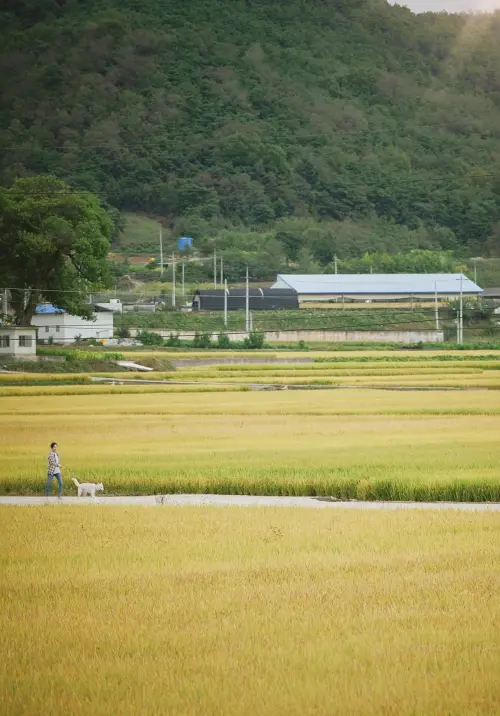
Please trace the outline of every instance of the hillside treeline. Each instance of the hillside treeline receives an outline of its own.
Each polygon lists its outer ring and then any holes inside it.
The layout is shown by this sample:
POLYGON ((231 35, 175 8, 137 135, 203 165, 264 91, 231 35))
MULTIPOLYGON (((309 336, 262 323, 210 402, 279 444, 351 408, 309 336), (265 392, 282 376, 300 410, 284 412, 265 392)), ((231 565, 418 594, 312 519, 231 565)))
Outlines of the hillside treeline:
POLYGON ((251 0, 6 0, 0 13, 1 181, 9 185, 17 176, 53 172, 75 188, 96 191, 111 208, 157 215, 173 232, 208 237, 224 231, 273 227, 290 260, 298 260, 304 231, 320 237, 308 258, 326 267, 339 249, 344 257, 358 257, 368 250, 384 252, 442 249, 470 255, 498 255, 500 234, 500 13, 475 17, 443 14, 413 15, 407 8, 390 6, 383 0, 251 0))

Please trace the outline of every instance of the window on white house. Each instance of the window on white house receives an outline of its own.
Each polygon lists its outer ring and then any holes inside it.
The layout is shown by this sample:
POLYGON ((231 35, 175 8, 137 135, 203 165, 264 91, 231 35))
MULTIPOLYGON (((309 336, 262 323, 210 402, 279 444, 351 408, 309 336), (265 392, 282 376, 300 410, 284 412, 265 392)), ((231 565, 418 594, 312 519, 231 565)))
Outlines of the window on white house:
POLYGON ((6 335, 2 335, 1 337, 0 335, 0 347, 2 347, 6 348, 10 347, 10 337, 6 335))
POLYGON ((60 332, 60 326, 58 325, 57 324, 55 328, 56 332, 60 332))
POLYGON ((19 338, 19 346, 22 347, 31 347, 32 345, 32 336, 30 335, 20 335, 19 338))
POLYGON ((49 326, 45 326, 45 331, 46 333, 49 332, 49 326))

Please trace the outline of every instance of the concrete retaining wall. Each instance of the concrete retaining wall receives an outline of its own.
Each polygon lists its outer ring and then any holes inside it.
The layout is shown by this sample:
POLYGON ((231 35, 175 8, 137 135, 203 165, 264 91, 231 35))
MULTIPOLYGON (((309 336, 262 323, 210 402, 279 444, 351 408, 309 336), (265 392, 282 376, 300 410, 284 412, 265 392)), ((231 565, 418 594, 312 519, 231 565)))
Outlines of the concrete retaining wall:
POLYGON ((55 356, 33 355, 20 355, 16 356, 5 356, 9 361, 13 360, 19 362, 65 362, 66 358, 63 356, 55 356))
MULTIPOLYGON (((443 332, 434 330, 420 331, 344 331, 322 330, 300 330, 296 331, 264 331, 266 343, 297 343, 302 340, 306 343, 321 342, 380 342, 410 344, 415 344, 420 342, 439 343, 445 341, 443 332)), ((181 339, 192 340, 195 335, 195 331, 152 330, 167 339, 171 334, 178 335, 181 339)), ((230 339, 234 341, 242 341, 249 335, 244 332, 231 332, 230 339)), ((217 340, 218 332, 211 332, 213 342, 217 340)), ((131 336, 136 336, 138 331, 134 329, 130 329, 131 336)))
POLYGON ((298 331, 287 331, 265 332, 265 341, 270 342, 297 342, 301 340, 307 342, 381 342, 410 344, 421 342, 430 342, 434 343, 443 342, 444 338, 443 332, 431 331, 346 331, 312 330, 300 330, 298 331))

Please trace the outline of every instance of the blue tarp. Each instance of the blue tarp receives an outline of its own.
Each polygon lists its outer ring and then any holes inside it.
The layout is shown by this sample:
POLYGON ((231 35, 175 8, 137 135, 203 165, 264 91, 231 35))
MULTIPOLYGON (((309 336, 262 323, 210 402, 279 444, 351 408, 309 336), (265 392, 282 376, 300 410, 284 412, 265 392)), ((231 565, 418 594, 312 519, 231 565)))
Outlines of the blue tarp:
POLYGON ((44 304, 37 306, 35 310, 35 314, 60 314, 65 313, 65 311, 50 304, 44 304))

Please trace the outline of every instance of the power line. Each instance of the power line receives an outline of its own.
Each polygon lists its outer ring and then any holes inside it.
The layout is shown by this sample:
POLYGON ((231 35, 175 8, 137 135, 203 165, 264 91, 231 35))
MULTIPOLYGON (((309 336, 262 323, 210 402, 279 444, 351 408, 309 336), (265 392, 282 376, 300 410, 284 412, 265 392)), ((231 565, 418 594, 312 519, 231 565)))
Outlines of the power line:
MULTIPOLYGON (((257 330, 275 331, 302 330, 311 330, 328 331, 343 330, 346 328, 352 328, 363 330, 366 328, 372 328, 383 325, 415 325, 434 324, 434 317, 430 315, 428 319, 375 321, 372 323, 365 323, 361 325, 355 323, 339 326, 326 325, 310 326, 297 324, 293 326, 255 326, 257 330)), ((129 328, 139 331, 169 331, 174 332, 179 331, 208 332, 219 329, 222 326, 192 327, 158 326, 154 327, 150 326, 130 325, 128 326, 117 326, 117 328, 129 328)), ((61 323, 48 326, 52 328, 58 325, 63 328, 82 329, 91 327, 78 324, 61 323)), ((45 329, 45 324, 38 326, 23 326, 26 328, 36 328, 39 330, 45 329)), ((104 328, 90 319, 88 319, 97 329, 104 328)), ((36 314, 36 317, 43 319, 43 314, 36 314)), ((16 328, 20 326, 10 325, 2 327, 12 327, 16 328)), ((240 329, 234 329, 238 332, 244 331, 244 327, 240 329)), ((222 314, 220 319, 222 323, 222 314)))
MULTIPOLYGON (((354 330, 362 332, 373 329, 378 329, 382 326, 395 326, 416 325, 427 326, 434 323, 434 318, 406 320, 386 320, 376 321, 374 316, 374 322, 362 324, 349 323, 337 326, 328 325, 306 326, 298 324, 291 326, 259 326, 254 324, 255 332, 307 331, 337 331, 354 330)), ((183 332, 184 334, 197 333, 212 333, 223 328, 221 315, 221 325, 209 327, 199 327, 187 328, 168 326, 120 326, 116 328, 130 328, 137 331, 156 332, 161 331, 175 333, 183 332)), ((74 324, 60 323, 48 327, 53 328, 58 324, 61 328, 82 329, 91 327, 74 324)), ((11 325, 2 327, 13 328, 35 328, 41 332, 46 326, 43 324, 39 326, 21 326, 11 325)), ((245 333, 245 327, 240 328, 234 328, 226 332, 230 334, 235 333, 245 333)), ((102 326, 94 324, 97 330, 107 330, 102 326)), ((37 318, 43 319, 44 314, 36 314, 37 318)), ((452 315, 456 312, 452 310, 452 315)))
MULTIPOLYGON (((341 309, 340 305, 334 309, 318 308, 310 309, 296 308, 294 303, 294 309, 280 308, 263 309, 250 306, 251 310, 259 314, 265 314, 269 312, 278 313, 285 311, 296 311, 305 317, 305 311, 309 310, 312 314, 327 311, 333 316, 358 316, 363 317, 372 315, 376 318, 375 313, 397 313, 406 314, 410 312, 419 313, 433 310, 432 306, 420 306, 415 302, 413 306, 400 306, 396 304, 390 307, 379 308, 375 306, 371 308, 341 309)), ((121 311, 104 311, 94 310, 94 314, 101 315, 109 314, 123 316, 140 314, 141 316, 148 315, 154 312, 129 310, 121 311)), ((38 317, 61 315, 72 315, 68 309, 61 309, 50 313, 39 312, 34 314, 38 317)), ((214 309, 195 314, 200 316, 217 315, 222 314, 222 309, 214 309)), ((157 311, 160 316, 177 315, 178 311, 157 311)), ((229 310, 230 315, 245 310, 244 305, 229 310)), ((142 305, 147 306, 156 305, 151 303, 147 304, 122 303, 122 305, 138 306, 142 305)), ((441 310, 451 310, 448 304, 441 303, 441 310)), ((92 308, 102 302, 97 301, 87 305, 92 308)), ((463 298, 471 298, 468 294, 463 293, 463 298)), ((242 301, 245 296, 237 296, 238 300, 242 301)), ((453 300, 460 298, 458 293, 453 300)), ((256 297, 250 296, 251 302, 256 297)), ((187 305, 191 305, 188 300, 187 305)))
POLYGON ((4 287, 0 289, 1 291, 5 290, 12 291, 40 292, 44 293, 48 292, 61 293, 80 293, 85 292, 90 293, 89 289, 85 288, 80 291, 79 290, 61 289, 52 289, 32 287, 4 287))
MULTIPOLYGON (((372 332, 383 333, 392 333, 394 329, 388 328, 381 328, 377 326, 366 326, 362 328, 345 327, 331 328, 300 328, 288 329, 256 328, 251 332, 256 333, 295 332, 320 331, 343 332, 368 333, 372 332)), ((239 330, 224 331, 226 330, 212 329, 204 331, 204 333, 211 334, 220 332, 228 336, 241 336, 249 333, 243 328, 239 330)), ((181 340, 194 339, 197 335, 202 335, 201 331, 183 331, 183 335, 177 335, 174 329, 170 332, 181 340)), ((465 330, 470 333, 484 331, 484 327, 472 326, 465 326, 465 330)), ((437 331, 434 327, 414 328, 415 333, 423 331, 430 332, 439 333, 444 331, 437 331)), ((68 346, 68 343, 54 341, 53 345, 56 348, 68 346)), ((20 337, 15 337, 9 336, 10 343, 25 341, 20 337)), ((96 352, 92 351, 96 357, 105 356, 106 352, 97 350, 96 352)), ((33 328, 32 326, 14 326, 19 330, 29 330, 33 328)), ((119 351, 120 348, 127 349, 127 346, 116 345, 110 347, 119 351)), ((168 346, 151 346, 151 348, 168 348, 168 346)), ((91 340, 112 340, 107 338, 95 338, 91 340)), ((150 346, 143 344, 143 348, 148 349, 150 346)), ((413 329, 406 329, 411 333, 413 329)), ((455 329, 453 325, 449 330, 455 329)), ((34 340, 41 341, 38 337, 34 340)), ((0 353, 0 361, 3 356, 0 353)), ((89 346, 88 351, 92 350, 89 346)), ((310 339, 314 341, 314 337, 310 339)))
MULTIPOLYGON (((166 150, 178 144, 179 140, 172 142, 167 142, 161 138, 149 137, 145 138, 141 141, 127 139, 122 136, 117 136, 112 139, 117 143, 113 146, 110 146, 109 142, 92 141, 91 146, 85 146, 85 142, 88 141, 88 137, 80 135, 76 138, 67 140, 63 143, 55 142, 50 146, 30 145, 26 142, 30 140, 21 139, 22 144, 11 144, 5 147, 6 150, 17 151, 32 150, 70 152, 75 150, 86 151, 92 151, 98 149, 109 149, 114 150, 119 149, 136 148, 149 150, 153 149, 160 150, 166 150)), ((378 140, 378 133, 382 133, 386 128, 375 129, 372 127, 364 127, 355 129, 335 128, 335 136, 358 137, 366 134, 378 140)), ((295 146, 291 138, 284 146, 289 147, 295 146)), ((418 139, 418 135, 413 134, 413 137, 418 139)), ((404 134, 400 138, 407 138, 404 134)))
MULTIPOLYGON (((500 179, 500 173, 487 172, 489 173, 470 174, 458 176, 444 175, 423 176, 413 177, 407 175, 403 177, 398 177, 397 184, 399 188, 403 184, 412 186, 419 184, 439 183, 440 187, 447 186, 452 186, 457 183, 463 183, 483 179, 500 179)), ((85 196, 102 194, 106 190, 77 189, 66 191, 23 190, 11 187, 6 188, 13 195, 17 194, 23 197, 56 196, 85 196)), ((393 185, 384 181, 384 177, 374 176, 371 180, 359 182, 359 188, 365 188, 369 192, 375 189, 392 188, 393 185), (381 181, 385 182, 381 186, 381 181)))
MULTIPOLYGON (((440 279, 429 278, 428 281, 429 290, 427 292, 421 291, 408 292, 403 290, 397 293, 403 295, 406 300, 415 300, 418 295, 420 299, 423 295, 428 293, 429 298, 433 298, 436 292, 435 288, 435 284, 444 284, 449 285, 449 281, 453 280, 460 281, 460 272, 445 272, 438 274, 432 273, 428 274, 424 273, 408 273, 403 275, 411 277, 414 276, 432 276, 439 275, 447 277, 440 279)), ((72 289, 49 289, 44 287, 28 286, 18 287, 0 286, 0 291, 37 291, 43 293, 49 292, 60 293, 80 293, 84 292, 95 295, 105 295, 109 300, 115 297, 108 292, 102 291, 85 287, 80 290, 72 289)), ((167 295, 161 293, 161 290, 148 292, 142 289, 138 294, 117 289, 112 291, 112 293, 134 297, 139 300, 142 296, 151 296, 158 297, 167 295)), ((385 286, 391 286, 401 288, 401 281, 395 278, 402 275, 401 273, 396 273, 392 274, 383 274, 385 276, 394 276, 394 279, 388 278, 384 283, 385 286)), ((343 293, 333 292, 329 294, 338 296, 337 303, 341 303, 344 296, 349 301, 351 296, 357 293, 351 290, 343 293)), ((382 274, 367 274, 352 273, 348 274, 336 274, 337 278, 341 276, 358 277, 361 282, 363 277, 366 276, 371 278, 382 275, 382 274)), ((437 292, 443 297, 455 293, 447 289, 437 292)), ((295 302, 295 296, 281 296, 280 300, 295 302)), ((190 282, 188 284, 197 287, 208 282, 190 282)), ((377 300, 386 302, 394 299, 370 299, 376 305, 377 300)), ((233 286, 229 291, 236 289, 243 290, 244 286, 233 286)), ((193 291, 197 290, 204 291, 213 291, 214 289, 195 288, 193 291)), ((466 281, 473 282, 463 273, 464 286, 466 281)), ((263 299, 263 296, 250 296, 251 299, 263 299)), ((257 290, 262 287, 250 286, 250 290, 257 290)), ((463 289, 462 294, 465 296, 469 296, 469 292, 463 289)), ((220 296, 224 295, 224 289, 219 289, 220 296)), ((358 298, 358 302, 368 300, 365 298, 358 298)), ((172 282, 165 282, 166 286, 172 285, 172 282)), ((327 276, 330 274, 316 274, 319 276, 327 276)), ((316 301, 310 301, 313 303, 321 302, 320 298, 316 301)), ((480 294, 475 293, 470 295, 474 297, 480 294)), ((456 295, 460 293, 457 285, 456 295)), ((374 294, 366 292, 367 297, 374 294)), ((231 298, 241 298, 242 296, 234 296, 231 298)), ((302 292, 298 291, 296 295, 299 296, 302 292)), ((323 310, 315 308, 309 310, 323 310)), ((211 295, 207 297, 219 297, 211 295)), ((102 303, 107 301, 100 300, 102 303)), ((326 283, 321 281, 318 283, 326 283)), ((283 289, 275 289, 279 291, 283 289)), ((423 300, 427 297, 426 295, 423 300)))
POLYGON ((48 191, 26 190, 26 191, 8 188, 9 193, 12 195, 18 194, 24 197, 52 196, 72 196, 95 195, 95 193, 90 190, 55 191, 52 192, 48 191))
MULTIPOLYGON (((91 146, 85 146, 85 142, 89 142, 89 136, 80 134, 62 142, 56 141, 48 147, 27 144, 30 138, 20 138, 21 144, 12 144, 4 148, 13 151, 38 149, 44 151, 59 151, 90 150, 108 148, 112 150, 128 148, 152 149, 167 150, 172 147, 179 144, 179 140, 169 141, 158 135, 145 137, 141 140, 128 139, 120 133, 111 139, 116 144, 111 147, 109 141, 102 141, 90 138, 91 146)), ((395 146, 393 142, 388 144, 386 131, 393 129, 388 126, 375 126, 368 124, 368 126, 353 128, 336 127, 334 131, 336 136, 359 137, 365 135, 372 140, 371 144, 380 144, 378 140, 383 139, 383 144, 387 146, 395 146)), ((428 134, 421 130, 406 126, 406 134, 397 135, 397 139, 405 139, 409 137, 417 141, 428 138, 428 134)), ((285 147, 294 147, 293 137, 283 143, 285 147)), ((482 135, 481 130, 470 134, 482 135)), ((180 140, 186 139, 183 134, 180 140)), ((25 127, 26 132, 31 131, 25 127)), ((284 138, 281 133, 279 138, 284 138)), ((163 131, 162 127, 159 131, 163 131)), ((492 138, 491 134, 488 138, 492 138)))

